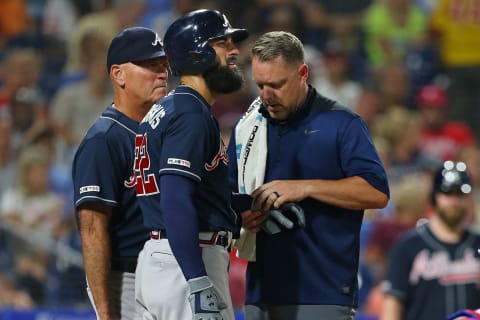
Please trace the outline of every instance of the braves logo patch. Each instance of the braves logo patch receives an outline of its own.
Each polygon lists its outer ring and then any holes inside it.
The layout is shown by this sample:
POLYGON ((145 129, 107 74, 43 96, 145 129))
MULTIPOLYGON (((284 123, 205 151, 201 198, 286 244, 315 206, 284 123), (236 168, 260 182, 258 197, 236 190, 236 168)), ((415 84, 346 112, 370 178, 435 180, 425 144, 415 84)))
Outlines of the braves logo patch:
POLYGON ((100 186, 94 185, 90 185, 92 186, 86 186, 80 187, 79 192, 81 194, 87 192, 99 192, 100 190, 100 186))
POLYGON ((220 143, 220 147, 218 152, 210 162, 211 163, 206 163, 204 167, 208 171, 212 171, 219 165, 221 161, 226 165, 228 165, 229 159, 228 160, 228 155, 226 151, 226 147, 223 142, 222 140, 220 143))

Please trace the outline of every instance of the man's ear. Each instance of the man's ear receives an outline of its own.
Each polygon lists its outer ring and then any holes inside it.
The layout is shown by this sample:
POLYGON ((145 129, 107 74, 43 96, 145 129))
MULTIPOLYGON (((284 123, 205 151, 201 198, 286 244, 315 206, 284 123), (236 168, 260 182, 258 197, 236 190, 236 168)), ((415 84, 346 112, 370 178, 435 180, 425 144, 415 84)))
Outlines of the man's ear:
POLYGON ((111 78, 118 86, 123 87, 125 83, 125 73, 123 69, 120 65, 112 65, 111 69, 110 70, 110 76, 111 78))
POLYGON ((300 64, 298 68, 298 73, 300 77, 306 81, 308 80, 309 74, 309 68, 307 64, 300 64))

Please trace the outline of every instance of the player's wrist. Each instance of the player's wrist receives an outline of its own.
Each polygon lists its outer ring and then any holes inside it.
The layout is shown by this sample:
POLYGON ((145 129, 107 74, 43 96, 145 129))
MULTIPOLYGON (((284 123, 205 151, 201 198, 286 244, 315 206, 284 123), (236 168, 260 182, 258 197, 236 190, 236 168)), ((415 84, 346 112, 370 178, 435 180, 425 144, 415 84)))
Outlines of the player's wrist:
POLYGON ((190 292, 191 294, 202 291, 209 288, 213 287, 213 285, 210 280, 208 276, 203 276, 190 279, 187 281, 189 286, 190 292))

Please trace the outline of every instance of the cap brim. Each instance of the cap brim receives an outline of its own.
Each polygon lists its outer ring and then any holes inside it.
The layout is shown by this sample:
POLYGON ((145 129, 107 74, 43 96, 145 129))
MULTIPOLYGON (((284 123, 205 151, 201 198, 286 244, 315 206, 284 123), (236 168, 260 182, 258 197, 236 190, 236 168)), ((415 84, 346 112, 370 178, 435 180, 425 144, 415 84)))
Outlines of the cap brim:
POLYGON ((227 36, 231 36, 234 43, 235 42, 239 42, 247 38, 249 35, 248 31, 245 29, 240 29, 228 28, 230 29, 226 29, 224 33, 220 35, 215 37, 209 38, 209 41, 215 40, 227 37, 227 36))
POLYGON ((133 62, 139 62, 152 59, 163 57, 167 56, 166 55, 164 51, 165 50, 160 50, 162 51, 156 51, 155 53, 151 54, 147 54, 131 60, 133 62))
POLYGON ((246 39, 249 35, 248 31, 245 29, 229 29, 226 33, 231 35, 234 42, 239 42, 246 39))

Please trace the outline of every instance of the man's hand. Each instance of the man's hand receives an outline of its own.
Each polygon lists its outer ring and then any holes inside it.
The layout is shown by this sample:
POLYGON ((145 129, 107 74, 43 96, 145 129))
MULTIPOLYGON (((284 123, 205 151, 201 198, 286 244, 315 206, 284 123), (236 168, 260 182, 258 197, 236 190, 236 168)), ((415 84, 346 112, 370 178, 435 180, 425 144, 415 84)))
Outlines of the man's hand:
POLYGON ((279 209, 282 205, 290 202, 297 203, 307 198, 307 192, 308 180, 275 180, 264 184, 255 190, 251 195, 255 202, 253 205, 263 211, 267 211, 273 209, 279 209))
POLYGON ((261 229, 260 225, 267 219, 268 219, 268 215, 266 215, 260 211, 256 210, 249 210, 242 212, 242 227, 248 230, 253 233, 258 233, 261 229))
POLYGON ((207 276, 199 277, 188 280, 190 291, 189 301, 192 309, 193 320, 223 320, 220 310, 227 308, 227 305, 223 302, 207 276))

